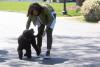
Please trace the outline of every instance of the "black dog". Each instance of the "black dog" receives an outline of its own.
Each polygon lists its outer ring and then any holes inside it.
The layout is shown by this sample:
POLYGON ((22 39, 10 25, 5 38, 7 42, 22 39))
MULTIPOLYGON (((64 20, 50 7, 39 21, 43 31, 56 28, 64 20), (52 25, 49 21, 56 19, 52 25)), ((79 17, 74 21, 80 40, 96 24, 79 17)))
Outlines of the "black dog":
POLYGON ((18 47, 17 52, 18 50, 19 59, 22 59, 23 58, 23 49, 27 50, 26 51, 26 55, 25 53, 24 55, 27 56, 28 59, 31 59, 32 55, 31 57, 31 44, 35 50, 38 56, 40 53, 40 52, 36 44, 35 37, 33 34, 34 33, 33 29, 29 29, 31 30, 25 30, 22 35, 18 38, 18 45, 19 43, 18 47))

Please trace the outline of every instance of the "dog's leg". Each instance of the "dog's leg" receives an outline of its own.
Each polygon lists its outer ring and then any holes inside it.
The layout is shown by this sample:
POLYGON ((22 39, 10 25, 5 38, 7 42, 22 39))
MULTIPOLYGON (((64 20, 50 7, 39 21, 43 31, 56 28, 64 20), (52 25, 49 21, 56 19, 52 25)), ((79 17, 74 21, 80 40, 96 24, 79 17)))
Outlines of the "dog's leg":
POLYGON ((28 59, 31 59, 32 58, 31 53, 31 49, 27 49, 26 51, 26 55, 28 59))
POLYGON ((36 41, 33 39, 31 43, 32 43, 32 47, 35 49, 37 56, 39 56, 41 52, 41 48, 40 50, 39 48, 36 44, 36 41))
POLYGON ((18 50, 19 59, 21 59, 22 61, 23 54, 22 50, 18 50))

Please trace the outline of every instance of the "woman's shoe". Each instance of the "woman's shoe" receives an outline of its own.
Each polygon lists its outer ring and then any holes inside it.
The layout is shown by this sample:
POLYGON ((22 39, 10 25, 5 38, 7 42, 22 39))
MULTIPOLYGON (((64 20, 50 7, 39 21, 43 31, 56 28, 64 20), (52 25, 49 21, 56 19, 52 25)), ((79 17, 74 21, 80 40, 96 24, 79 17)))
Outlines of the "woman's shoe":
POLYGON ((47 51, 46 54, 46 56, 50 56, 50 51, 47 51))
POLYGON ((40 48, 37 52, 37 56, 39 56, 41 52, 41 50, 40 48))

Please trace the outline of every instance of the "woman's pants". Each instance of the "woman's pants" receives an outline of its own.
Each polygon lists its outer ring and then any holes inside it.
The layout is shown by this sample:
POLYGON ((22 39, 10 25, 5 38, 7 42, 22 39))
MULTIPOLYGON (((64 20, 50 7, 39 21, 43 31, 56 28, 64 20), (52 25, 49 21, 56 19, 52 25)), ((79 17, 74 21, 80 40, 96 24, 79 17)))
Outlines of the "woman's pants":
MULTIPOLYGON (((38 29, 37 44, 37 45, 41 50, 42 43, 42 39, 44 31, 45 25, 42 24, 38 29)), ((54 31, 50 28, 49 27, 46 31, 47 35, 47 49, 49 49, 50 50, 52 46, 52 31, 54 31)))

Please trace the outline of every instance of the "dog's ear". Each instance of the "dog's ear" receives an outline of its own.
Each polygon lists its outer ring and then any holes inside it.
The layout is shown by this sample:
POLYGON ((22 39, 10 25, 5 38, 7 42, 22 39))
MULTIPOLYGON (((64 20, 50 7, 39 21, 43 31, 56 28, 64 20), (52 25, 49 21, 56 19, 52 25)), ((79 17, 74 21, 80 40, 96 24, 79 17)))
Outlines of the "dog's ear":
POLYGON ((23 31, 23 35, 25 35, 29 30, 28 31, 27 29, 23 31))
POLYGON ((31 31, 29 32, 34 33, 34 30, 32 29, 29 30, 31 31))

